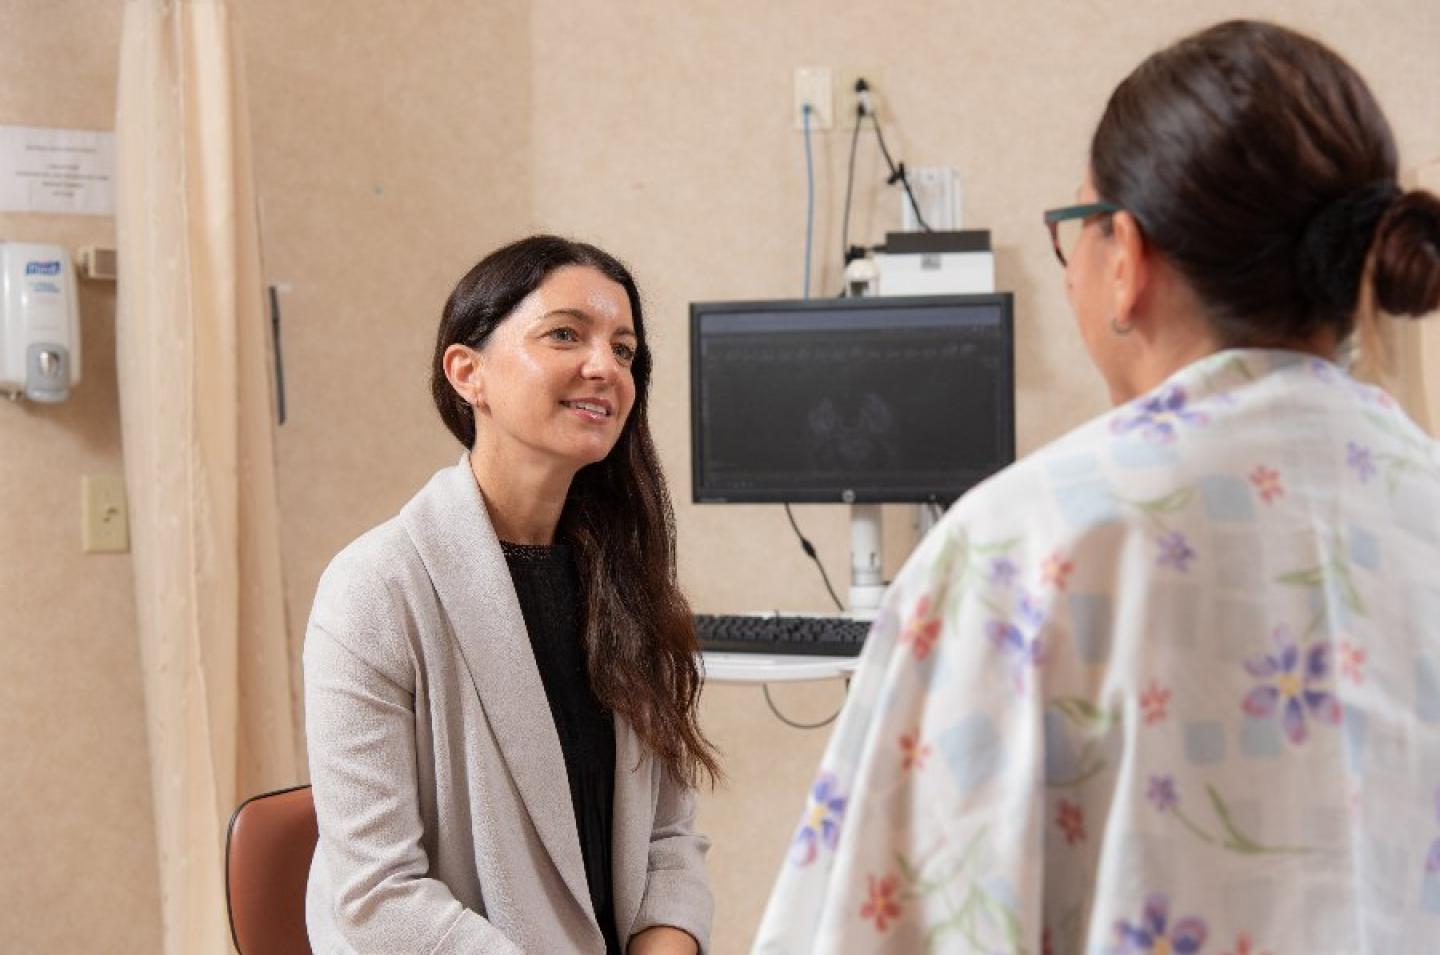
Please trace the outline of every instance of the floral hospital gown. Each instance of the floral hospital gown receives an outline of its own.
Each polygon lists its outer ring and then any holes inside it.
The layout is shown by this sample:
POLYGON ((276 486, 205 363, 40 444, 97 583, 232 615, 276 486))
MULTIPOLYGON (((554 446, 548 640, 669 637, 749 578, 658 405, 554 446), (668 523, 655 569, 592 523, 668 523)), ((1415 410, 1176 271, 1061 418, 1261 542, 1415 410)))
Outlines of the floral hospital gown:
POLYGON ((1440 953, 1440 450, 1382 391, 1356 382, 1333 364, 1288 351, 1239 350, 1216 353, 1180 371, 1151 393, 1100 417, 966 494, 924 541, 891 588, 812 789, 756 941, 755 952, 1299 955, 1303 953, 1440 953))

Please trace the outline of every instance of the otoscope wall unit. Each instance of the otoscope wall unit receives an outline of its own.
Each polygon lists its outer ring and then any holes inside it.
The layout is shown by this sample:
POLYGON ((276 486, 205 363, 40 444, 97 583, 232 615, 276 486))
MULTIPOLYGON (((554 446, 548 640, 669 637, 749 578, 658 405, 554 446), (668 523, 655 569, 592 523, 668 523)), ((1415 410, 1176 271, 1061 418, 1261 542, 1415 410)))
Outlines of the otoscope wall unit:
POLYGON ((56 245, 0 241, 0 392, 15 400, 23 397, 35 402, 52 403, 64 401, 81 378, 81 348, 74 265, 66 249, 56 245))

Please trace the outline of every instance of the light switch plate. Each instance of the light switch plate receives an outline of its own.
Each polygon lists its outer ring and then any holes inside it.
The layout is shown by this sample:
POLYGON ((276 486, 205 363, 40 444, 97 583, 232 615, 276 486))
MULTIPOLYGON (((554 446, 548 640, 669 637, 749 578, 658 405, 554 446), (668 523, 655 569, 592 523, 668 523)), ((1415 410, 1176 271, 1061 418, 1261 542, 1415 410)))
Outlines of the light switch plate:
POLYGON ((123 553, 129 550, 128 517, 124 480, 121 475, 85 475, 82 479, 82 548, 85 553, 123 553))

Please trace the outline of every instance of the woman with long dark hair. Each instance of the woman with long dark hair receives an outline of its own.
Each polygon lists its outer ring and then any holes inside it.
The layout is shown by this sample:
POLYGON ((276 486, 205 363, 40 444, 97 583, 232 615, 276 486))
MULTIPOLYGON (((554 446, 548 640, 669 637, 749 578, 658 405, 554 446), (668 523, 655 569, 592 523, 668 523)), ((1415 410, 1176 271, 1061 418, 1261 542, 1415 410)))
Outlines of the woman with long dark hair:
POLYGON ((622 264, 594 246, 538 235, 489 254, 460 281, 444 308, 432 368, 432 397, 446 425, 467 450, 458 465, 440 471, 398 515, 341 551, 322 577, 305 640, 308 751, 320 836, 309 886, 307 916, 312 943, 320 952, 693 953, 706 949, 713 905, 704 869, 708 841, 694 829, 693 787, 718 773, 716 754, 697 726, 700 680, 693 623, 676 581, 673 516, 646 418, 651 365, 637 285, 622 264))
POLYGON ((761 929, 756 952, 957 952, 1378 955, 1437 951, 1440 917, 1440 448, 1382 391, 1353 379, 1340 364, 1340 343, 1392 316, 1418 316, 1440 307, 1440 199, 1399 186, 1392 133, 1365 83, 1337 54, 1313 40, 1272 24, 1231 21, 1186 38, 1146 59, 1113 93, 1097 128, 1075 203, 1045 213, 1079 329, 1117 407, 971 490, 936 526, 889 591, 761 929))

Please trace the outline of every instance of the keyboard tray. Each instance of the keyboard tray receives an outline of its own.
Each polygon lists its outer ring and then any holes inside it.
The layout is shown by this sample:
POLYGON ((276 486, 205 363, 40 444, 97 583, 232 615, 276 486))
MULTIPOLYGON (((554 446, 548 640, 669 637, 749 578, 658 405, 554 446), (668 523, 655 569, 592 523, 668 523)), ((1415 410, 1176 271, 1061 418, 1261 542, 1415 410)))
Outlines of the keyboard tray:
POLYGON ((870 621, 836 616, 774 615, 720 615, 698 614, 694 617, 702 651, 852 657, 860 653, 871 625, 870 621))

